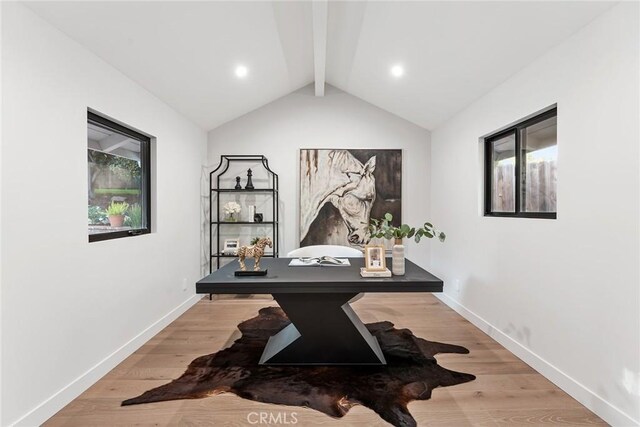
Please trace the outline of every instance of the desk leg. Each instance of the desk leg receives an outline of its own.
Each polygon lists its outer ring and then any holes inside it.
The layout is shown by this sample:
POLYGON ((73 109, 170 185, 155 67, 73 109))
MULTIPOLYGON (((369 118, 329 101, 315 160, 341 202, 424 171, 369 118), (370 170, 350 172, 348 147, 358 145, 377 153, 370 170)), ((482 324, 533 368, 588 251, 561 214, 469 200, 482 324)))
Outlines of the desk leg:
POLYGON ((324 294, 273 294, 274 298, 292 322, 289 326, 270 338, 261 358, 260 364, 273 365, 384 365, 386 362, 375 337, 371 335, 348 303, 356 293, 324 294))

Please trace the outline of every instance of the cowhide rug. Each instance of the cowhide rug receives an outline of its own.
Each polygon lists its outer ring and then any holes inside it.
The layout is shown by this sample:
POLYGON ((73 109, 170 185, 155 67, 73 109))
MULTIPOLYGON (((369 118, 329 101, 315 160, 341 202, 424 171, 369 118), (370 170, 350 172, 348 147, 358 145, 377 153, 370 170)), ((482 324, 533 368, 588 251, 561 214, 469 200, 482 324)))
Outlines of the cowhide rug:
POLYGON ((427 341, 413 335, 409 329, 395 329, 391 322, 378 322, 365 325, 378 340, 388 365, 383 366, 266 366, 257 364, 269 337, 291 323, 279 307, 267 307, 260 310, 259 315, 237 325, 242 335, 232 346, 218 352, 200 357, 192 361, 184 374, 170 383, 148 391, 137 397, 123 401, 122 406, 170 400, 202 398, 224 392, 231 392, 242 398, 263 402, 312 408, 334 417, 343 417, 353 405, 360 404, 370 408, 394 426, 416 426, 416 422, 407 409, 407 404, 413 400, 429 400, 433 388, 459 384, 475 380, 475 375, 450 371, 438 365, 433 355, 440 353, 453 353, 466 354, 469 350, 460 346, 427 341))

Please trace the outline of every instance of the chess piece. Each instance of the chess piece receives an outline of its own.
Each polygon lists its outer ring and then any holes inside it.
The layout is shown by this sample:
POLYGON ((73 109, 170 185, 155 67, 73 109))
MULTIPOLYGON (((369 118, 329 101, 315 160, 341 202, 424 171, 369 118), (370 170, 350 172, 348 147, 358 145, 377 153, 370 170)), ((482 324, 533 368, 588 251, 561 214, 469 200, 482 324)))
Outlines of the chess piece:
POLYGON ((241 179, 239 176, 235 178, 236 182, 234 189, 239 190, 243 189, 240 183, 241 179))
POLYGON ((252 181, 252 173, 251 169, 248 169, 247 174, 247 183, 245 187, 246 190, 253 190, 254 188, 252 181))

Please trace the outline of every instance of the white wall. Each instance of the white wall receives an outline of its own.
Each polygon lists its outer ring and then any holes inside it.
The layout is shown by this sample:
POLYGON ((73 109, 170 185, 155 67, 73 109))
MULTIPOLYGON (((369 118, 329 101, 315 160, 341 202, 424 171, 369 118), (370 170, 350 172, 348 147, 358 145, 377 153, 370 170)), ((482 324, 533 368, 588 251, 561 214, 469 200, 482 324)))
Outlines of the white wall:
POLYGON ((37 425, 49 417, 194 301, 194 283, 199 277, 199 217, 200 169, 206 150, 206 134, 136 84, 36 16, 22 5, 3 2, 2 65, 2 211, 2 381, 3 411, 0 425, 37 425), (86 113, 88 106, 156 137, 155 228, 154 234, 94 243, 87 243, 86 208, 87 204, 86 113), (183 278, 189 283, 185 292, 182 287, 183 278))
MULTIPOLYGON (((324 97, 314 97, 313 84, 299 90, 209 132, 208 140, 209 148, 208 153, 209 165, 215 167, 218 163, 221 154, 263 154, 268 158, 270 167, 279 174, 282 230, 280 256, 299 246, 299 211, 298 207, 299 177, 299 148, 362 148, 403 149, 402 202, 403 222, 421 224, 429 218, 429 158, 430 136, 428 131, 333 87, 327 85, 324 97)), ((407 249, 408 258, 426 266, 429 258, 429 244, 422 244, 417 247, 409 243, 407 249)))
POLYGON ((433 246, 432 272, 444 278, 446 301, 609 422, 618 425, 630 425, 640 420, 639 193, 639 59, 638 2, 618 5, 432 132, 432 219, 448 232, 447 244, 433 246), (482 148, 478 141, 482 136, 554 103, 558 103, 559 176, 557 220, 490 218, 482 217, 482 148), (460 292, 455 291, 455 279, 460 280, 460 292))

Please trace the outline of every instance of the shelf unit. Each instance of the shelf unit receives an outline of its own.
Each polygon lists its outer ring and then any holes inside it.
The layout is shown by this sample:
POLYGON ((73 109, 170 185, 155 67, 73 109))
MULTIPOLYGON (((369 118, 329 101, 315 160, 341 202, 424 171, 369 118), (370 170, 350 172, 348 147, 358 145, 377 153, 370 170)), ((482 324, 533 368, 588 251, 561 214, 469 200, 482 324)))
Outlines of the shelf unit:
POLYGON ((210 255, 210 274, 214 269, 214 263, 216 269, 220 268, 221 258, 235 258, 235 255, 227 255, 222 252, 220 227, 247 226, 270 226, 273 245, 273 254, 264 254, 264 257, 278 257, 279 251, 279 208, 278 175, 270 169, 267 158, 262 155, 220 155, 220 163, 210 174, 210 207, 210 237, 209 251, 210 255), (271 197, 273 220, 259 222, 239 221, 234 222, 221 220, 220 216, 221 202, 221 194, 264 194, 271 197), (251 190, 246 189, 220 188, 220 182, 232 164, 237 162, 250 163, 259 163, 266 170, 269 188, 255 188, 251 190))

